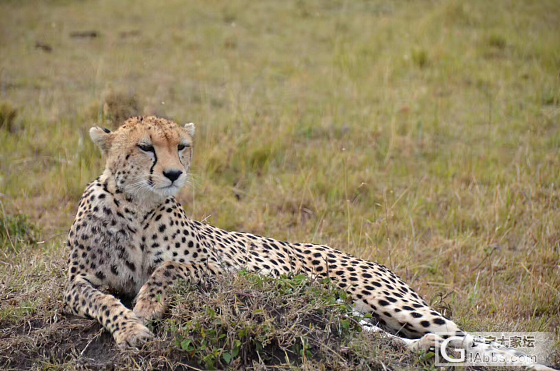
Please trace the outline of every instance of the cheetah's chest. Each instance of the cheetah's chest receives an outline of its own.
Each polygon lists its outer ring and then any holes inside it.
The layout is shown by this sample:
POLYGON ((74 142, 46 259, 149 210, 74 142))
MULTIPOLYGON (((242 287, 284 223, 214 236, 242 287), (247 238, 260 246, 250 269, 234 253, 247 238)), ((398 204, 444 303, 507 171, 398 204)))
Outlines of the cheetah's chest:
POLYGON ((144 253, 143 260, 143 266, 148 275, 162 263, 168 261, 173 261, 181 263, 186 263, 204 260, 203 243, 188 220, 178 213, 174 207, 168 207, 159 210, 148 217, 142 227, 142 233, 140 239, 140 246, 144 253))

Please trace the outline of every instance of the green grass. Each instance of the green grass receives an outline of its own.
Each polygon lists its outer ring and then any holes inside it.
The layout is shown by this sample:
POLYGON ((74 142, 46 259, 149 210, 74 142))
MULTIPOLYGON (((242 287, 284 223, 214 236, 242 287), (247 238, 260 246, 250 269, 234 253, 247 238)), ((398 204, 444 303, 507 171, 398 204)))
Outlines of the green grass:
POLYGON ((229 367, 244 369, 253 363, 279 367, 305 365, 310 368, 319 364, 331 369, 337 369, 379 364, 372 355, 360 352, 360 343, 366 341, 366 336, 355 336, 360 332, 359 319, 352 315, 351 301, 337 303, 337 298, 346 296, 326 282, 311 282, 304 276, 283 277, 279 280, 243 273, 218 283, 218 290, 214 287, 204 295, 193 294, 192 289, 186 285, 181 285, 174 295, 175 303, 170 320, 163 321, 164 330, 174 341, 174 345, 184 358, 210 369, 229 367))
POLYGON ((39 229, 28 221, 28 217, 22 214, 6 215, 2 202, 0 200, 0 252, 6 256, 9 254, 17 253, 23 248, 27 248, 35 246, 37 242, 35 236, 39 233, 39 229))
POLYGON ((131 113, 157 114, 182 122, 197 122, 192 186, 179 196, 189 216, 224 228, 242 230, 282 239, 323 243, 388 266, 468 331, 557 331, 560 326, 560 75, 560 5, 555 1, 411 1, 407 2, 357 1, 168 2, 54 1, 0 2, 0 198, 3 207, 2 222, 39 226, 32 241, 23 239, 16 249, 2 236, 0 280, 1 308, 0 323, 24 323, 31 316, 57 314, 44 282, 61 284, 66 255, 63 241, 84 186, 102 171, 102 159, 86 133, 91 125, 117 126, 119 119, 131 113), (19 303, 34 303, 29 313, 3 299, 8 292, 19 303), (97 31, 97 38, 71 38, 73 31, 97 31))
MULTIPOLYGON (((341 291, 336 289, 328 282, 311 281, 303 276, 295 276, 272 279, 242 272, 217 279, 208 287, 192 287, 184 283, 177 286, 173 293, 173 305, 167 318, 148 323, 157 337, 141 350, 119 351, 110 335, 96 321, 57 316, 57 312, 33 316, 27 315, 28 323, 19 323, 15 320, 4 322, 3 332, 5 339, 0 348, 0 367, 11 369, 59 369, 63 370, 116 368, 121 369, 226 369, 238 370, 270 368, 281 369, 335 369, 339 370, 378 369, 387 363, 402 369, 429 368, 434 353, 411 354, 402 346, 382 337, 378 334, 360 331, 356 317, 352 315, 351 302, 341 291)), ((50 304, 60 312, 61 304, 50 304)), ((55 289, 54 296, 60 296, 60 290, 55 289)))

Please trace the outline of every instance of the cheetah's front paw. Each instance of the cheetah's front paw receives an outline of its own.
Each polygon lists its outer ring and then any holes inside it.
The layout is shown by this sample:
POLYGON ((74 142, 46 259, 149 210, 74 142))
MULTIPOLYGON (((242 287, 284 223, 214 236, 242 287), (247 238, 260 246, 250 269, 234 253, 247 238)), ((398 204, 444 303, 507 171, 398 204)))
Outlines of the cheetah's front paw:
POLYGON ((152 300, 148 300, 139 298, 133 310, 137 317, 144 321, 144 322, 152 319, 161 318, 165 312, 165 308, 164 304, 160 301, 152 300))
POLYGON ((120 329, 114 332, 113 336, 117 344, 120 348, 137 347, 142 345, 153 338, 154 336, 150 330, 139 320, 135 319, 136 320, 130 320, 123 324, 120 329))

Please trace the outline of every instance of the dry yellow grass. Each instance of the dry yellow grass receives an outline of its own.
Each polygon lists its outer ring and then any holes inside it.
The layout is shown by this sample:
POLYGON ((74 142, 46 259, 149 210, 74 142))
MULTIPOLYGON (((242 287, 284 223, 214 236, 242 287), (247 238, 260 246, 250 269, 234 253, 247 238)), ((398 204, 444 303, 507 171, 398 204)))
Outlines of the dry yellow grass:
POLYGON ((53 314, 45 282, 60 284, 65 260, 64 236, 84 186, 101 172, 102 160, 87 136, 87 129, 96 123, 116 127, 116 120, 131 113, 154 114, 198 123, 193 174, 194 186, 181 194, 181 201, 190 216, 224 228, 243 230, 282 239, 323 243, 388 266, 468 331, 556 331, 560 324, 560 37, 560 6, 557 1, 411 1, 406 3, 373 1, 198 2, 166 1, 98 1, 9 1, 0 3, 0 101, 0 188, 3 220, 20 213, 42 229, 35 244, 24 238, 16 248, 12 239, 3 236, 0 252, 0 323, 16 323, 39 311, 53 314))

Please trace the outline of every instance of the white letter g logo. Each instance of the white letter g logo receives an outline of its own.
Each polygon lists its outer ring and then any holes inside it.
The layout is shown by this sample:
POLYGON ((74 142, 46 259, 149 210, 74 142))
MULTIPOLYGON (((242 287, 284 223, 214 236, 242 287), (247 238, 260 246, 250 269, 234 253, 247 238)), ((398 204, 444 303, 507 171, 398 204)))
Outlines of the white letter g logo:
POLYGON ((464 362, 465 360, 465 349, 455 349, 459 352, 460 356, 459 358, 452 358, 447 352, 447 348, 449 343, 454 340, 460 340, 461 342, 465 339, 463 337, 455 336, 450 336, 450 337, 444 340, 441 345, 441 353, 445 360, 451 363, 455 363, 464 362))

